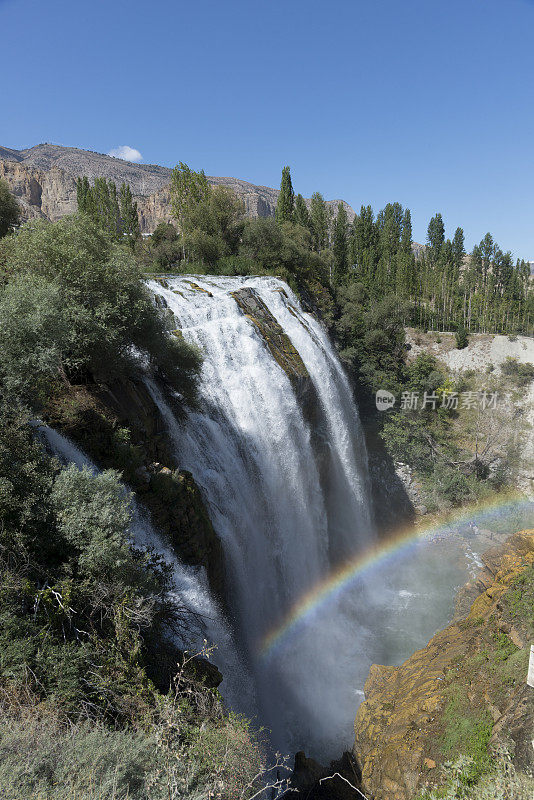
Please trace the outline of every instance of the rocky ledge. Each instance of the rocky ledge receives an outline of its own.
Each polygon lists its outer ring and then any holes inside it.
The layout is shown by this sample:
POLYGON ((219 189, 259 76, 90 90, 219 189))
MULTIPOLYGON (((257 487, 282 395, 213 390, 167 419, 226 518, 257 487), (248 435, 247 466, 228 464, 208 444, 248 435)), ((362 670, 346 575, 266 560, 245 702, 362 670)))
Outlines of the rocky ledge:
POLYGON ((299 382, 302 378, 309 379, 309 374, 298 352, 287 335, 253 288, 245 287, 231 293, 240 308, 248 319, 252 322, 276 361, 286 373, 292 382, 299 382))
POLYGON ((372 666, 365 688, 366 701, 359 708, 355 723, 354 754, 361 766, 363 790, 367 796, 383 800, 410 800, 426 789, 443 781, 441 765, 461 754, 469 756, 483 765, 497 748, 506 748, 518 769, 529 772, 534 768, 534 751, 530 742, 534 737, 534 690, 526 684, 530 642, 534 635, 534 530, 527 530, 513 535, 502 545, 484 554, 484 570, 459 595, 456 616, 452 623, 399 667, 372 666))

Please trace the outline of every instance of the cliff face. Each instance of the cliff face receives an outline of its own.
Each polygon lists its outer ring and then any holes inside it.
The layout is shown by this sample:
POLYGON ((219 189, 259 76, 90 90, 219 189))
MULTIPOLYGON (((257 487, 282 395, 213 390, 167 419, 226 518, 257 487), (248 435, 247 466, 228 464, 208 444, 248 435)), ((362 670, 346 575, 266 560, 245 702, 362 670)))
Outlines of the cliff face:
POLYGON ((365 688, 366 701, 360 706, 356 719, 354 752, 362 768, 362 784, 365 792, 382 800, 412 800, 422 789, 441 783, 441 764, 462 753, 483 762, 489 747, 504 746, 512 753, 516 766, 525 770, 534 768, 534 752, 530 743, 534 736, 534 690, 526 685, 530 641, 534 633, 534 534, 533 530, 516 533, 503 546, 490 550, 484 557, 485 568, 476 580, 459 594, 456 616, 451 625, 436 635, 424 649, 418 651, 400 667, 372 666, 365 688))
MULTIPOLYGON (((76 212, 76 179, 85 175, 92 180, 96 177, 104 177, 113 181, 118 185, 124 182, 129 184, 138 206, 140 223, 142 232, 152 232, 160 221, 171 221, 169 184, 172 170, 158 165, 135 164, 102 154, 50 144, 43 144, 24 150, 16 150, 0 147, 0 178, 4 178, 21 205, 24 220, 41 217, 54 221, 65 215, 76 212)), ((247 215, 253 217, 273 216, 278 195, 278 190, 230 177, 207 177, 210 184, 228 186, 244 201, 247 215)), ((350 222, 354 217, 354 211, 348 204, 344 203, 350 222)), ((328 201, 334 212, 339 201, 328 201)))

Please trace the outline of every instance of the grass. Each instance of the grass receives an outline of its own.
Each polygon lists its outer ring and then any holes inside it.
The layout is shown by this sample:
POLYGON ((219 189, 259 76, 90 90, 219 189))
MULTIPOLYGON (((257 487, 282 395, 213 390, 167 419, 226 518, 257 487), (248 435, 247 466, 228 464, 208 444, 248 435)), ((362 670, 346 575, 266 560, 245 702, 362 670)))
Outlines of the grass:
POLYGON ((492 729, 492 718, 488 711, 484 710, 477 712, 471 710, 466 692, 455 686, 445 706, 443 714, 444 730, 441 742, 441 750, 446 758, 450 758, 462 753, 472 761, 471 765, 472 777, 476 779, 489 769, 490 759, 488 752, 488 745, 492 729))

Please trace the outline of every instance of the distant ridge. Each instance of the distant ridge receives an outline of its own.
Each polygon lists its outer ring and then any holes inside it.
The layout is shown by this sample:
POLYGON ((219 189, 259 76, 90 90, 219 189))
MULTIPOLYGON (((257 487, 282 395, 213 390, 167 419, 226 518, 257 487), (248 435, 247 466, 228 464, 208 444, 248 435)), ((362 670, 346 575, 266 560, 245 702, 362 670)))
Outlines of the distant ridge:
MULTIPOLYGON (((76 211, 76 178, 86 175, 91 179, 102 177, 112 180, 119 185, 124 182, 129 184, 138 203, 140 222, 143 231, 152 232, 159 221, 171 219, 169 186, 172 170, 158 165, 134 163, 91 151, 45 143, 26 149, 18 150, 0 146, 0 177, 5 178, 22 206, 24 219, 41 216, 55 221, 65 215, 76 211)), ((211 185, 226 185, 245 201, 247 216, 273 216, 279 190, 231 177, 207 177, 211 185)), ((335 210, 338 202, 343 202, 350 222, 355 217, 355 211, 344 201, 335 200, 327 202, 335 210)))

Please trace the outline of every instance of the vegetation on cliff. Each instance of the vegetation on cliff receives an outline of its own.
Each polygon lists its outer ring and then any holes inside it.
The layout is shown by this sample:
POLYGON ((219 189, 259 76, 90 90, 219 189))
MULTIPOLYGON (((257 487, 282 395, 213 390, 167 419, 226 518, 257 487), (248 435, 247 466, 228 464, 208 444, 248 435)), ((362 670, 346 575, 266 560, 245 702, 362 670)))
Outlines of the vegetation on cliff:
POLYGON ((0 179, 0 238, 4 236, 17 225, 20 217, 20 210, 17 202, 9 190, 9 186, 5 180, 0 179))
POLYGON ((33 406, 41 404, 59 382, 86 375, 98 380, 121 373, 130 374, 138 368, 139 359, 144 359, 156 370, 161 372, 186 402, 194 402, 196 382, 200 360, 199 354, 182 340, 168 335, 169 326, 165 318, 154 307, 135 260, 125 249, 115 244, 102 228, 83 215, 63 219, 55 224, 40 221, 27 223, 16 235, 3 239, 0 248, 0 317, 3 335, 3 344, 0 356, 0 378, 4 390, 33 406))

